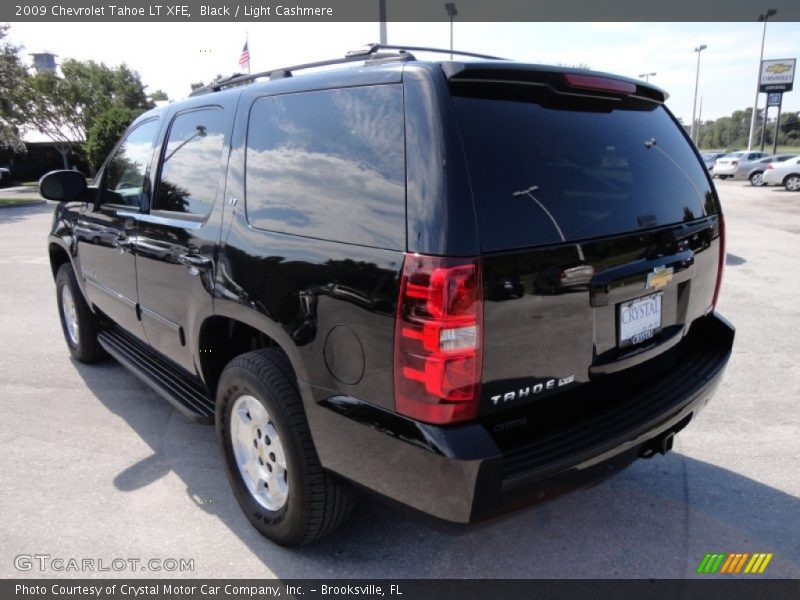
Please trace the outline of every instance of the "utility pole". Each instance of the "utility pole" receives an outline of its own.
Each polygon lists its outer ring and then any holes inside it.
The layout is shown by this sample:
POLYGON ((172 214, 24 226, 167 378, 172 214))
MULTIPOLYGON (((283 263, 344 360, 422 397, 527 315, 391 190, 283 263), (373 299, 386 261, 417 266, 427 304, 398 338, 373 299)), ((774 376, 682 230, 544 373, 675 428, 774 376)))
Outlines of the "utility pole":
POLYGON ((763 27, 761 47, 759 63, 755 96, 748 139, 748 151, 752 149, 752 144, 755 126, 759 93, 761 74, 761 67, 763 60, 764 48, 767 22, 769 18, 777 13, 777 9, 769 9, 763 14, 759 14, 758 21, 764 23, 763 27))
POLYGON ((657 74, 656 72, 649 72, 651 73, 647 73, 639 74, 638 78, 644 78, 646 83, 649 82, 649 77, 654 76, 658 75, 657 74))
POLYGON ((707 45, 701 45, 693 49, 697 54, 696 83, 693 104, 692 121, 690 131, 690 136, 692 140, 696 145, 696 120, 695 122, 697 103, 697 98, 699 83, 700 55, 703 50, 707 48, 707 45))
POLYGON ((387 34, 386 11, 386 0, 379 0, 379 24, 380 22, 379 31, 379 42, 382 44, 387 44, 387 34))
POLYGON ((453 31, 454 17, 458 14, 455 3, 451 2, 447 2, 444 6, 450 19, 450 59, 453 60, 453 31))

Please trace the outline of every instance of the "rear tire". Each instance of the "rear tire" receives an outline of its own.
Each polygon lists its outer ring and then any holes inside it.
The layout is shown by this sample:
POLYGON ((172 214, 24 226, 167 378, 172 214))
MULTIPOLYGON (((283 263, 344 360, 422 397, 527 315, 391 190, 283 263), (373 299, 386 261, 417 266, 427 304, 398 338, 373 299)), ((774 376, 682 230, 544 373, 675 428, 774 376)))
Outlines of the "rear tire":
POLYGON ((763 172, 758 171, 751 174, 749 178, 750 184, 755 187, 760 187, 766 184, 764 183, 763 172))
POLYGON ((718 178, 722 180, 724 180, 728 178, 728 175, 718 175, 718 178))
POLYGON ((315 449, 294 375, 289 361, 281 351, 274 347, 247 353, 236 358, 225 367, 219 382, 216 404, 217 434, 223 456, 227 476, 240 507, 256 529, 275 543, 285 546, 298 546, 312 542, 337 528, 346 517, 352 504, 352 492, 322 468, 315 449))
POLYGON ((791 174, 785 178, 783 183, 786 190, 789 191, 800 191, 800 175, 796 174, 791 174))
POLYGON ((97 340, 99 325, 96 317, 89 307, 78 285, 73 269, 69 263, 65 263, 59 269, 56 276, 57 302, 62 330, 70 352, 75 359, 83 363, 93 363, 106 358, 107 354, 97 340))

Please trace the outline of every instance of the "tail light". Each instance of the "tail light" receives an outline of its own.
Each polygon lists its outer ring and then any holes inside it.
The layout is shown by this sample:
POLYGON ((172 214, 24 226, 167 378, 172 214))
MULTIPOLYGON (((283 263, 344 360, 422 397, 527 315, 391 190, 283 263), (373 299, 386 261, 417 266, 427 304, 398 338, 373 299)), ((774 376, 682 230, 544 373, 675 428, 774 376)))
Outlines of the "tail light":
POLYGON ((632 94, 636 92, 636 85, 632 83, 611 78, 592 75, 574 74, 573 73, 563 74, 563 79, 568 86, 574 88, 624 94, 632 94))
POLYGON ((772 163, 768 163, 766 167, 766 170, 770 170, 775 168, 774 167, 772 163))
POLYGON ((720 212, 718 216, 719 228, 719 254, 717 279, 712 304, 708 312, 715 310, 718 300, 723 278, 726 256, 726 233, 724 215, 720 212))
POLYGON ((437 424, 447 424, 472 419, 477 415, 482 362, 482 327, 483 323, 482 272, 480 259, 437 257, 407 253, 404 263, 398 303, 394 347, 394 384, 396 408, 399 413, 421 421, 437 424))

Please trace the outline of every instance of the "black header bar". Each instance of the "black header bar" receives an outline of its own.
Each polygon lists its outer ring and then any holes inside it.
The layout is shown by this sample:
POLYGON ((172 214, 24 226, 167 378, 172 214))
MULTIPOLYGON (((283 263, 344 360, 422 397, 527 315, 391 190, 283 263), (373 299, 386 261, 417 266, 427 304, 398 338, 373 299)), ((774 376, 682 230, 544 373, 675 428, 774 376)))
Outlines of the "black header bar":
MULTIPOLYGON (((161 0, 5 0, 0 5, 0 22, 166 22, 303 22, 375 22, 379 20, 380 0, 249 0, 240 2, 228 0, 177 0, 173 3, 161 0)), ((544 22, 675 21, 679 22, 720 21, 756 21, 763 8, 752 0, 675 0, 665 1, 643 0, 499 0, 457 0, 457 22, 544 22)), ((391 22, 429 22, 450 20, 442 0, 386 0, 386 19, 391 22)), ((762 6, 778 9, 771 21, 800 21, 800 3, 796 0, 771 0, 762 6)))

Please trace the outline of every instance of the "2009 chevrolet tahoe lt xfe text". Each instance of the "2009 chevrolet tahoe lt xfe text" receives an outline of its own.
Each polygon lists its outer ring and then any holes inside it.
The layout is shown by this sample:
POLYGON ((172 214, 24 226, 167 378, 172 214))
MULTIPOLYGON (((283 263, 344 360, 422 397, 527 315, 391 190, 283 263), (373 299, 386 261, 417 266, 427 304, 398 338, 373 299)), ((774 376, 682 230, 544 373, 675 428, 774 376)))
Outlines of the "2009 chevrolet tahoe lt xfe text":
POLYGON ((669 451, 674 435, 689 423, 715 392, 731 352, 735 330, 715 312, 724 266, 724 222, 717 195, 699 154, 664 104, 665 93, 647 83, 600 73, 491 59, 425 62, 410 54, 421 49, 374 45, 341 59, 223 80, 137 118, 89 186, 77 172, 51 172, 39 182, 42 196, 59 202, 48 244, 64 335, 73 357, 86 363, 112 355, 189 417, 215 424, 230 483, 243 511, 258 530, 281 545, 305 544, 334 529, 346 515, 356 489, 367 490, 448 521, 467 522, 596 482, 637 459, 669 451), (301 75, 307 66, 344 65, 301 75))

